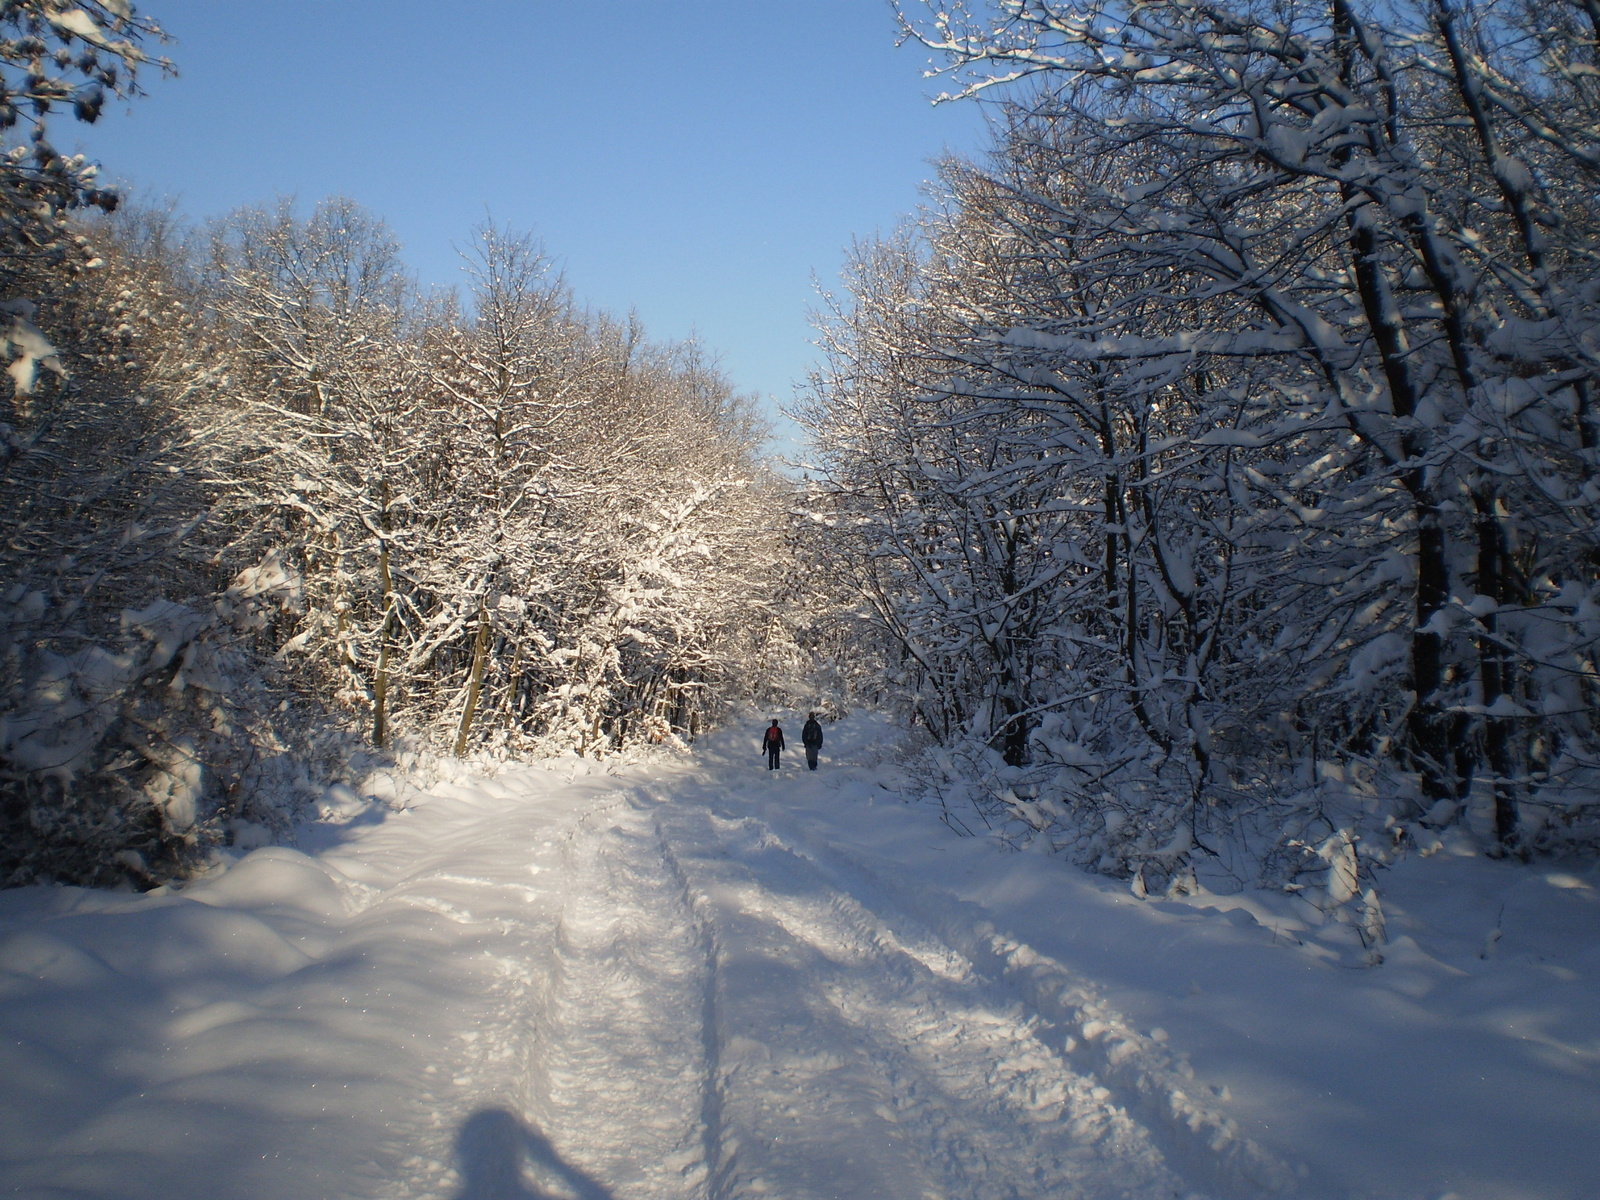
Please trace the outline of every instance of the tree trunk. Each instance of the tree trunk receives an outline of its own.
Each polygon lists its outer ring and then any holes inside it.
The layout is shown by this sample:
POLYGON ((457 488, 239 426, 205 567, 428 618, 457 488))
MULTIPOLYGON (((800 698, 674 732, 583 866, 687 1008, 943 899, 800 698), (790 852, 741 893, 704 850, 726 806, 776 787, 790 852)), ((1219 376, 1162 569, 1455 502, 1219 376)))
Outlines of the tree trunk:
POLYGON ((488 647, 490 623, 487 607, 487 591, 480 601, 478 616, 478 626, 469 678, 468 693, 455 747, 455 753, 458 758, 465 753, 481 690, 481 684, 488 647))
POLYGON ((1399 441, 1403 466, 1398 479, 1409 495, 1417 528, 1416 566, 1417 577, 1411 647, 1412 706, 1407 719, 1408 734, 1424 792, 1430 799, 1453 798, 1459 794, 1460 757, 1452 752, 1450 720, 1443 710, 1440 693, 1444 682, 1443 639, 1431 622, 1448 600, 1449 574, 1445 530, 1440 509, 1421 460, 1427 450, 1424 434, 1413 424, 1422 394, 1410 368, 1410 349, 1403 318, 1383 275, 1379 242, 1364 213, 1350 217, 1358 294, 1385 375, 1393 415, 1403 423, 1399 441))
MULTIPOLYGON (((1439 693, 1443 683, 1443 638, 1432 626, 1433 617, 1440 611, 1448 597, 1448 565, 1445 550, 1445 536, 1439 509, 1419 479, 1411 488, 1418 525, 1417 574, 1414 625, 1411 642, 1411 660, 1414 697, 1407 724, 1425 792, 1431 799, 1456 798, 1458 791, 1450 764, 1453 759, 1447 718, 1441 706, 1439 693)), ((1406 473, 1420 477, 1421 471, 1406 473)))
POLYGON ((386 710, 388 677, 389 633, 393 618, 393 588, 388 538, 389 524, 388 515, 389 491, 386 479, 382 485, 383 506, 380 513, 379 570, 383 602, 383 616, 378 633, 379 648, 374 690, 374 712, 373 739, 375 747, 384 749, 387 741, 386 710))
MULTIPOLYGON (((1484 718, 1485 756, 1493 776, 1496 838, 1504 846, 1514 845, 1517 834, 1518 813, 1512 780, 1512 719, 1487 712, 1484 718)), ((1499 605, 1505 602, 1507 591, 1504 578, 1505 538, 1499 519, 1498 500, 1492 488, 1484 485, 1473 492, 1478 540, 1477 593, 1499 605)), ((1507 656, 1498 639, 1496 615, 1490 611, 1479 618, 1484 632, 1478 639, 1482 701, 1486 709, 1492 709, 1497 700, 1511 692, 1507 656)))

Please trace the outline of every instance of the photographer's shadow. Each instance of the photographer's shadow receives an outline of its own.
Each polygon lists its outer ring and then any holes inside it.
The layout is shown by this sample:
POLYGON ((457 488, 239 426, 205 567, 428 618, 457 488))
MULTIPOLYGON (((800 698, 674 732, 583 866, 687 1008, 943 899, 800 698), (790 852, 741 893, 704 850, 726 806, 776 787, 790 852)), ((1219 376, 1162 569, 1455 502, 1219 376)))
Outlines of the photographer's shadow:
POLYGON ((501 1108, 486 1108, 475 1113, 463 1124, 457 1140, 457 1154, 463 1185, 455 1200, 615 1200, 609 1190, 581 1171, 565 1163, 546 1137, 509 1110, 501 1108))

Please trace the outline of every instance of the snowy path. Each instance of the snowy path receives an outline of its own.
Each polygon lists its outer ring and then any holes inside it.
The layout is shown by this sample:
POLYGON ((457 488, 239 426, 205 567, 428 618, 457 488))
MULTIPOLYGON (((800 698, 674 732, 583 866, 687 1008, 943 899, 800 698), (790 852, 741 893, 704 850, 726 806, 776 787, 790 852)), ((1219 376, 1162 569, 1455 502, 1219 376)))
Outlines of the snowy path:
POLYGON ((0 897, 0 1195, 61 1198, 340 1197, 473 1200, 818 1197, 1220 1200, 1277 1194, 1364 1200, 1580 1200, 1600 1173, 1600 1025, 1594 1020, 1596 908, 1588 881, 1558 874, 1526 903, 1541 925, 1567 920, 1577 956, 1528 952, 1557 987, 1546 997, 1509 963, 1459 967, 1397 943, 1402 966, 1361 973, 1344 969, 1308 936, 1287 941, 1240 909, 1136 901, 1114 882, 1083 877, 1045 856, 1008 854, 948 835, 928 812, 898 804, 870 763, 876 726, 864 720, 834 735, 825 772, 766 775, 746 737, 712 737, 690 760, 607 772, 572 760, 439 787, 416 808, 309 831, 303 852, 271 848, 184 892, 138 897, 36 888, 0 897), (1463 1006, 1466 986, 1495 988, 1502 1009, 1463 1006))
POLYGON ((565 833, 561 875, 564 894, 553 941, 547 995, 538 1008, 521 1106, 572 1164, 619 1196, 962 1197, 1052 1196, 1169 1197, 1186 1194, 1142 1129, 1121 1112, 1093 1077, 1071 1071, 1035 1017, 905 915, 871 912, 756 818, 728 813, 739 797, 701 782, 699 804, 683 805, 656 786, 619 792, 581 814, 565 833))
POLYGON ((714 1195, 939 1197, 943 1196, 1172 1196, 1184 1193, 1143 1130, 1119 1111, 1092 1077, 1073 1071, 1034 1016, 977 974, 965 959, 899 913, 870 910, 757 819, 718 813, 716 804, 688 809, 662 804, 657 810, 664 840, 713 944, 718 1158, 714 1195))
POLYGON ((713 1075, 716 1052, 715 1031, 709 1015, 714 966, 705 938, 651 820, 628 795, 621 795, 582 816, 568 835, 564 875, 565 899, 556 933, 550 1020, 543 1027, 545 1045, 531 1048, 531 1095, 541 1123, 564 1142, 581 1145, 581 1159, 620 1194, 646 1196, 703 1195, 715 1149, 713 1075))

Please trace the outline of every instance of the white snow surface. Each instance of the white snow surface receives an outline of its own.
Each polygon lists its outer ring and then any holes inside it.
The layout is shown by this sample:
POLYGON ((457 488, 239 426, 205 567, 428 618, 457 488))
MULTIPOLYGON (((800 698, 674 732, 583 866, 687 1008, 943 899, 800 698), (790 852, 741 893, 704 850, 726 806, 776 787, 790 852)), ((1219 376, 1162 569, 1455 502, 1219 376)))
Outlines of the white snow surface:
POLYGON ((299 850, 267 846, 189 887, 141 895, 37 887, 0 894, 0 1194, 33 1198, 655 1198, 1231 1198, 1274 1194, 1359 1200, 1579 1200, 1600 1182, 1600 888, 1593 868, 1491 863, 1458 844, 1403 863, 1382 881, 1390 945, 1373 968, 1302 900, 1258 894, 1137 899, 1124 883, 1075 871, 1054 856, 951 835, 933 809, 900 801, 884 723, 858 715, 829 728, 822 770, 810 775, 798 754, 772 775, 757 756, 760 721, 704 739, 691 756, 612 767, 569 758, 326 808, 330 820, 304 829, 299 850))

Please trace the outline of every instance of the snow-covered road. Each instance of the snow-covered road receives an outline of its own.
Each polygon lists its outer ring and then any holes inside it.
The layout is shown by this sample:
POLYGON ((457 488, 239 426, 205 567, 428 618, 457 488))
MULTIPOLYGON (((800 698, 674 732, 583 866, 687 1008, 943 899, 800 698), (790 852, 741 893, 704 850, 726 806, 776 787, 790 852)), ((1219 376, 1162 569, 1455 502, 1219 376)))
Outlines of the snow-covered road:
POLYGON ((1592 881, 1565 875, 1529 895, 1529 913, 1572 924, 1547 999, 1528 970, 1479 971, 1522 1021, 1520 1042, 1448 989, 1467 971, 1401 937, 1398 965, 1354 971, 1302 929, 1244 905, 1136 901, 1116 882, 1081 876, 1054 859, 952 837, 929 810, 899 804, 874 758, 883 727, 864 719, 834 730, 824 772, 760 770, 753 735, 718 734, 683 761, 605 770, 574 759, 436 787, 403 813, 373 807, 307 832, 300 851, 269 848, 182 892, 137 896, 33 888, 0 897, 0 1192, 36 1198, 605 1197, 1175 1198, 1255 1196, 1577 1200, 1600 1175, 1600 1040, 1594 1015, 1597 914, 1592 881), (1453 1119, 1467 1136, 1431 1131, 1453 1119))

